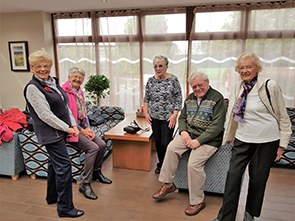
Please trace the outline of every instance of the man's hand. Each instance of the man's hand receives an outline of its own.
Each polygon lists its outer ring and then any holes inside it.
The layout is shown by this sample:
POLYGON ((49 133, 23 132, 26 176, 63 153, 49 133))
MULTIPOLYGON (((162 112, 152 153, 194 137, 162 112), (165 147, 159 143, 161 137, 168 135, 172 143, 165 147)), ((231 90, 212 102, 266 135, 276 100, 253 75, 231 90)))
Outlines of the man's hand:
POLYGON ((187 146, 190 141, 191 141, 191 137, 190 136, 186 131, 182 131, 180 134, 181 138, 183 143, 187 146))
POLYGON ((189 148, 193 150, 198 148, 200 145, 199 141, 196 139, 194 139, 190 141, 187 145, 189 148))
POLYGON ((190 135, 185 131, 182 131, 180 135, 181 135, 182 142, 190 149, 194 150, 195 149, 199 147, 200 145, 199 141, 196 139, 191 139, 190 135))

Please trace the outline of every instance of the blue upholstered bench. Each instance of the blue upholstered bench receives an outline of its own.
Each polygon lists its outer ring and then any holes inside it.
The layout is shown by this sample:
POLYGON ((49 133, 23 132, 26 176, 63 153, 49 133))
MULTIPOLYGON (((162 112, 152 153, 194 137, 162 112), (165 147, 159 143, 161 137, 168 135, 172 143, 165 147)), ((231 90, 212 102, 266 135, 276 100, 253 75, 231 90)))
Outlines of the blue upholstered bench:
POLYGON ((0 174, 3 175, 11 176, 13 180, 17 180, 19 176, 19 173, 23 171, 24 169, 24 164, 23 157, 21 152, 21 148, 18 141, 18 134, 14 131, 14 136, 12 140, 9 142, 3 142, 1 146, 0 147, 0 174))
MULTIPOLYGON (((206 176, 205 185, 205 192, 208 192, 222 194, 224 193, 225 185, 226 178, 229 167, 229 161, 230 161, 232 145, 230 144, 225 144, 218 149, 210 159, 206 162, 205 167, 206 176)), ((188 190, 187 168, 187 164, 190 152, 190 151, 185 152, 180 159, 177 170, 177 172, 174 178, 174 182, 178 189, 183 189, 188 190)))
MULTIPOLYGON (((26 172, 35 180, 36 176, 47 177, 47 163, 48 155, 46 150, 43 145, 38 144, 37 139, 35 133, 25 130, 21 133, 19 133, 19 140, 21 147, 25 165, 26 172)), ((107 146, 107 150, 104 157, 105 158, 111 153, 112 149, 112 144, 111 140, 103 137, 103 134, 124 119, 125 116, 122 108, 118 107, 103 106, 99 108, 101 109, 101 113, 105 118, 105 122, 99 125, 91 127, 96 135, 102 138, 106 142, 107 146)), ((72 176, 74 181, 79 181, 83 167, 85 158, 85 152, 76 150, 72 145, 68 144, 67 143, 67 147, 72 164, 72 176)), ((87 103, 87 107, 88 111, 91 111, 93 107, 91 103, 87 103)))

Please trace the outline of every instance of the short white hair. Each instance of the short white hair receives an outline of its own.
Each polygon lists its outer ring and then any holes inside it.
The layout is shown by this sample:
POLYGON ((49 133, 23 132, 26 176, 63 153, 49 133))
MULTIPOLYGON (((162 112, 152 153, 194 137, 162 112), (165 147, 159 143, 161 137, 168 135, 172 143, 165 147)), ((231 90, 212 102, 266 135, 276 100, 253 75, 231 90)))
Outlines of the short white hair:
POLYGON ((197 77, 202 77, 204 80, 205 81, 209 79, 208 76, 209 75, 207 75, 202 72, 196 72, 192 74, 191 74, 189 78, 189 83, 191 83, 191 81, 195 79, 197 77))

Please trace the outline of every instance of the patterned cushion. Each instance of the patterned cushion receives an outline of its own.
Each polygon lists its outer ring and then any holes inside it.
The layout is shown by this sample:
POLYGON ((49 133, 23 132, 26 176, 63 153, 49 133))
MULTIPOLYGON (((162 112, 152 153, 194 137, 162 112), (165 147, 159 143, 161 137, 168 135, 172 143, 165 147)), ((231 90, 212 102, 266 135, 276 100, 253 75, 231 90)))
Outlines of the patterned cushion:
POLYGON ((20 132, 18 137, 21 147, 22 147, 22 151, 24 160, 26 167, 26 171, 28 175, 37 174, 35 175, 42 176, 47 176, 47 161, 48 155, 46 150, 44 146, 38 144, 36 135, 28 130, 24 130, 21 134, 20 132))
MULTIPOLYGON (((212 157, 206 162, 205 167, 206 176, 205 185, 205 191, 208 192, 223 194, 224 192, 227 173, 229 167, 229 163, 231 155, 231 151, 232 145, 227 144, 220 147, 212 157)), ((177 172, 174 178, 174 182, 176 186, 180 189, 188 189, 187 172, 187 164, 190 152, 191 151, 186 151, 180 159, 178 166, 177 172)))
MULTIPOLYGON (((27 175, 35 175, 43 177, 47 177, 47 172, 48 164, 47 160, 48 158, 48 154, 44 145, 38 144, 36 134, 28 130, 24 130, 23 132, 19 134, 19 141, 22 148, 23 156, 26 168, 27 175)), ((79 180, 85 157, 85 153, 83 152, 77 151, 74 147, 67 143, 67 148, 72 164, 72 176, 74 180, 79 180)))
POLYGON ((291 138, 289 142, 288 147, 284 150, 282 158, 277 163, 276 161, 275 166, 280 167, 282 167, 295 168, 295 108, 287 108, 287 111, 291 121, 292 127, 292 133, 291 138))

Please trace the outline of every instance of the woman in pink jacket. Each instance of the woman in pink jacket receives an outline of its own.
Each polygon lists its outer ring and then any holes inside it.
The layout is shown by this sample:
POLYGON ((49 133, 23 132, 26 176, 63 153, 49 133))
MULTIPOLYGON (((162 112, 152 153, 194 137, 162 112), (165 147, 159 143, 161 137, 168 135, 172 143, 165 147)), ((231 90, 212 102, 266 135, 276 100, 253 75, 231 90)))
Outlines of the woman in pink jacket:
POLYGON ((97 196, 92 189, 90 184, 92 180, 99 180, 101 183, 110 184, 113 182, 102 174, 101 169, 104 154, 106 150, 106 145, 104 141, 94 134, 94 133, 90 128, 84 97, 84 93, 80 87, 84 81, 85 73, 83 69, 74 67, 69 70, 68 76, 68 80, 62 87, 65 91, 68 97, 69 106, 76 120, 78 128, 80 131, 79 137, 72 136, 68 136, 67 141, 76 148, 85 152, 85 160, 81 183, 79 187, 79 191, 84 194, 85 197, 93 200, 97 199, 97 196))

